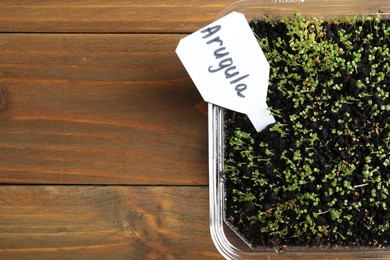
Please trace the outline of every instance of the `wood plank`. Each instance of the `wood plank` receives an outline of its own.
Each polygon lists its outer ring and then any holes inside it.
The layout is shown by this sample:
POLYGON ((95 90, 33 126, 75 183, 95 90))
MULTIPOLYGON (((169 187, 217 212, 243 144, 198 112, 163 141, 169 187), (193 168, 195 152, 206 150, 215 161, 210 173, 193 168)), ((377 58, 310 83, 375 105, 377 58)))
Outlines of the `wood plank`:
POLYGON ((209 231, 208 208, 208 187, 150 187, 146 186, 118 187, 63 186, 0 186, 0 259, 166 259, 221 259, 212 242, 209 231))
POLYGON ((135 184, 208 184, 207 147, 207 107, 173 51, 182 35, 120 35, 36 34, 0 34, 0 130, 0 183, 38 183, 135 184))
POLYGON ((70 0, 62 1, 42 0, 38 1, 32 0, 2 0, 0 4, 0 32, 117 32, 192 32, 200 28, 213 21, 224 8, 233 2, 229 0, 214 1, 198 0, 186 1, 174 0, 166 1, 162 0, 144 1, 113 0, 109 1, 101 0, 70 0))
POLYGON ((342 5, 336 0, 331 1, 327 0, 325 5, 315 1, 306 1, 302 5, 301 1, 291 1, 294 3, 283 3, 287 1, 257 1, 253 4, 243 1, 237 5, 241 1, 223 0, 215 1, 199 0, 183 1, 177 0, 163 1, 165 0, 142 1, 114 0, 109 1, 101 0, 66 0, 62 1, 44 0, 2 0, 0 4, 0 32, 122 32, 128 33, 151 32, 170 32, 185 33, 195 31, 213 21, 227 8, 232 5, 236 10, 246 13, 248 18, 263 15, 272 15, 277 10, 278 15, 290 15, 295 12, 299 11, 305 15, 312 16, 321 16, 325 13, 336 15, 377 13, 379 9, 389 13, 388 0, 344 0, 342 5))

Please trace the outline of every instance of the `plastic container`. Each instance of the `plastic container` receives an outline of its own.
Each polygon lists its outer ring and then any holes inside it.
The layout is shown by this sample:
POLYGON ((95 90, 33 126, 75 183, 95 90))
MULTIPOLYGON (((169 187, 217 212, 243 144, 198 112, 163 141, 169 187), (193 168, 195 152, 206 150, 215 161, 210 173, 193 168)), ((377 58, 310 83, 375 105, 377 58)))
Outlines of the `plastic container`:
MULTIPOLYGON (((390 259, 390 248, 375 248, 337 247, 330 249, 308 248, 299 248, 289 247, 289 249, 284 251, 277 251, 269 247, 259 248, 253 248, 242 239, 239 234, 234 231, 225 220, 225 208, 224 204, 225 198, 224 175, 223 171, 224 163, 224 109, 209 103, 209 174, 210 196, 210 227, 212 239, 219 252, 227 259, 354 259, 358 258, 363 259, 390 259)), ((383 17, 390 19, 390 0, 373 0, 369 1, 365 0, 308 0, 274 1, 258 0, 256 1, 239 1, 226 8, 220 15, 221 17, 233 11, 244 13, 247 19, 261 18, 265 17, 269 18, 273 18, 285 16, 291 16, 296 12, 300 12, 303 16, 310 17, 334 17, 362 15, 374 15, 378 12, 382 13, 383 17)))

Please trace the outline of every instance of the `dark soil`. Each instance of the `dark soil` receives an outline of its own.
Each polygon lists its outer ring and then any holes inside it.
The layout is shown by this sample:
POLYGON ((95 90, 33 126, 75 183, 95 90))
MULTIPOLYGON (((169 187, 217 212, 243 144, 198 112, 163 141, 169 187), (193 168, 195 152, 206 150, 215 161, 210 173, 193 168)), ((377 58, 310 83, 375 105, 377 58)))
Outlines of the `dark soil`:
MULTIPOLYGON (((288 74, 294 73, 301 77, 290 78, 283 83, 283 88, 295 90, 289 93, 280 90, 280 71, 270 78, 268 104, 282 128, 281 133, 270 126, 258 134, 245 115, 229 111, 225 112, 225 131, 226 219, 252 246, 331 246, 336 245, 385 246, 390 244, 390 194, 386 191, 390 188, 389 111, 386 107, 390 102, 389 55, 378 52, 373 59, 369 50, 376 46, 390 46, 390 38, 383 35, 382 31, 374 30, 374 20, 354 23, 323 22, 324 40, 335 43, 346 52, 342 54, 343 62, 352 61, 354 53, 361 51, 361 58, 354 68, 353 72, 341 69, 332 72, 319 64, 313 75, 309 75, 301 66, 292 66, 284 60, 269 60, 272 67, 288 68, 288 74), (303 94, 301 87, 307 78, 318 79, 319 84, 303 94), (349 47, 338 36, 341 29, 352 35, 349 47), (355 29, 360 26, 364 29, 358 35, 354 35, 355 29), (374 36, 368 43, 367 38, 370 33, 374 36), (298 97, 304 97, 301 101, 297 102, 298 97)), ((298 56, 300 50, 293 50, 286 45, 283 49, 275 44, 279 38, 288 43, 294 35, 288 34, 285 22, 253 21, 249 24, 260 39, 268 38, 269 49, 262 46, 266 55, 276 48, 298 56)), ((389 20, 380 20, 379 28, 389 28, 389 20)))

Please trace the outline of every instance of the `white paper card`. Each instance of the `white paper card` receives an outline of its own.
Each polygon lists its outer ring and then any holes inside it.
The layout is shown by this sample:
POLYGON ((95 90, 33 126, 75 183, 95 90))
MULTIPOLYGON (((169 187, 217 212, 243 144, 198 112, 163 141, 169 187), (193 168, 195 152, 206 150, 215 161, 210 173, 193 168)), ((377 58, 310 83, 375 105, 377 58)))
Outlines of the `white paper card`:
POLYGON ((273 117, 267 107, 266 100, 270 67, 244 15, 237 12, 233 12, 228 15, 220 19, 184 38, 180 41, 177 47, 176 52, 200 93, 205 101, 228 109, 247 114, 257 131, 263 130, 266 126, 275 122, 273 117))

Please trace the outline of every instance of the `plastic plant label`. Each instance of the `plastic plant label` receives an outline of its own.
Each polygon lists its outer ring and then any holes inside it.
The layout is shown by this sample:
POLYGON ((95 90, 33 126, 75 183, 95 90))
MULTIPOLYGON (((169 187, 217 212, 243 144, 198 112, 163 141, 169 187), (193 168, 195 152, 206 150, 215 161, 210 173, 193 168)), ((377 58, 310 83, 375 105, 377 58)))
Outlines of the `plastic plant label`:
POLYGON ((275 122, 273 117, 267 107, 266 100, 270 67, 244 15, 237 12, 233 12, 229 14, 186 37, 181 39, 177 47, 176 52, 191 78, 205 101, 228 109, 247 114, 257 131, 263 130, 266 126, 275 122))

